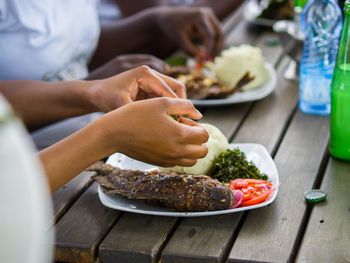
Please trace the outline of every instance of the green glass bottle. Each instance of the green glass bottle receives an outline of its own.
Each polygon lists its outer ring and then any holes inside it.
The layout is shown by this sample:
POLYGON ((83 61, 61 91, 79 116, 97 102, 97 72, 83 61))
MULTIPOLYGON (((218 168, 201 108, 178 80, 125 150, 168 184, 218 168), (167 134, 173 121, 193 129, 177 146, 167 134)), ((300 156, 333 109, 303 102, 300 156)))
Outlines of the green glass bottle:
POLYGON ((330 152, 333 157, 339 158, 345 160, 350 160, 350 0, 346 0, 344 7, 344 25, 340 43, 331 87, 331 111, 330 134, 330 152))
POLYGON ((297 7, 303 8, 306 4, 307 2, 307 0, 294 0, 294 6, 297 7))

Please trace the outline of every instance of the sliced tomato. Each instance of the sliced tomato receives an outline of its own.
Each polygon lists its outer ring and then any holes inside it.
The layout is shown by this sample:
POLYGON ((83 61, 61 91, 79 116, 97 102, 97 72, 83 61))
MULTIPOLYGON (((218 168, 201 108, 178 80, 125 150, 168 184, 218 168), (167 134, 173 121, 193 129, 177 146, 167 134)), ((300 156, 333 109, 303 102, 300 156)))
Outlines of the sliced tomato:
POLYGON ((256 195, 255 197, 248 200, 246 202, 244 199, 241 205, 244 206, 249 206, 258 204, 264 202, 269 196, 272 193, 273 189, 270 189, 261 193, 259 194, 261 195, 256 195))
POLYGON ((273 187, 272 183, 264 180, 252 179, 235 179, 230 182, 230 189, 233 190, 239 190, 243 192, 244 196, 243 195, 243 200, 241 206, 248 206, 257 204, 262 202, 266 200, 273 191, 273 187))
POLYGON ((230 183, 230 188, 234 190, 235 189, 247 188, 250 185, 243 179, 234 179, 236 180, 232 180, 230 183))

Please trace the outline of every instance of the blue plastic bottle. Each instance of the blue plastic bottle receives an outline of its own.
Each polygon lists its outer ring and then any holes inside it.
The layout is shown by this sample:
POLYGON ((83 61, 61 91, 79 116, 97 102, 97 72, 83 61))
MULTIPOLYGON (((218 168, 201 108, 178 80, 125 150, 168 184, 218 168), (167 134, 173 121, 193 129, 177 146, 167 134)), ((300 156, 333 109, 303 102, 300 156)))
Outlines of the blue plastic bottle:
POLYGON ((300 67, 299 102, 299 108, 302 112, 311 114, 328 115, 330 112, 330 89, 334 68, 339 42, 342 26, 342 13, 338 5, 336 0, 309 0, 303 11, 301 18, 301 27, 305 37, 304 46, 300 67))

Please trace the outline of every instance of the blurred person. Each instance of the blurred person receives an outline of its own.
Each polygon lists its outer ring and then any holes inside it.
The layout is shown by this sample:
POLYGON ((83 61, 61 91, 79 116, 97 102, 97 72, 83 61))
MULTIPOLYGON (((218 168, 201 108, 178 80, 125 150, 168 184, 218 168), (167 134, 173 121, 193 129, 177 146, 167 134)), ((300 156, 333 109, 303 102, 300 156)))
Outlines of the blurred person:
MULTIPOLYGON (((180 47, 192 54, 196 52, 197 43, 202 43, 209 53, 217 53, 222 44, 222 35, 219 23, 211 9, 161 6, 146 9, 124 19, 100 26, 97 9, 97 0, 65 0, 59 1, 51 0, 37 1, 5 0, 0 5, 0 80, 42 80, 51 82, 82 79, 103 79, 141 65, 147 65, 161 72, 166 68, 164 62, 150 54, 164 54, 172 46, 180 47), (149 53, 149 54, 130 54, 136 52, 149 53)), ((98 117, 98 113, 82 117, 69 119, 32 132, 36 145, 40 148, 44 148, 58 141, 91 122, 98 117)))
POLYGON ((0 79, 32 79, 50 81, 56 81, 88 78, 93 79, 101 79, 144 64, 160 71, 164 70, 164 63, 149 54, 160 54, 169 47, 176 46, 194 55, 198 44, 203 45, 207 53, 215 54, 220 50, 222 43, 222 35, 220 24, 212 11, 208 8, 159 6, 143 10, 126 18, 100 26, 97 8, 98 0, 64 0, 60 1, 50 0, 39 1, 31 0, 24 1, 16 0, 5 0, 0 6, 0 68, 0 79), (135 56, 135 53, 146 53, 149 55, 135 56), (132 53, 131 58, 125 55, 132 53))

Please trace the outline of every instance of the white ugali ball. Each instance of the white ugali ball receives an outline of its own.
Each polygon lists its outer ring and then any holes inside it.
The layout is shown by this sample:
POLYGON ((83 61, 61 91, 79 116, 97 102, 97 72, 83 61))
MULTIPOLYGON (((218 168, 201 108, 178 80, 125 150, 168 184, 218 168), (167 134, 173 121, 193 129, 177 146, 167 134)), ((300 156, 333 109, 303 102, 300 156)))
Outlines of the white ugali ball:
POLYGON ((232 87, 235 87, 240 79, 248 72, 255 78, 252 81, 245 85, 244 85, 242 89, 245 90, 253 89, 265 83, 269 78, 268 72, 265 66, 265 62, 262 53, 261 49, 247 45, 242 45, 237 47, 232 47, 223 51, 220 56, 216 57, 214 62, 213 67, 216 77, 220 80, 225 82, 232 87))
POLYGON ((212 125, 202 123, 201 126, 205 128, 208 132, 209 138, 206 144, 208 148, 208 154, 203 159, 198 159, 196 164, 191 167, 186 167, 176 166, 168 168, 160 168, 160 171, 168 173, 171 172, 183 173, 192 174, 207 174, 211 166, 213 159, 218 156, 221 152, 225 151, 229 146, 228 142, 226 138, 220 130, 216 127, 212 125))

